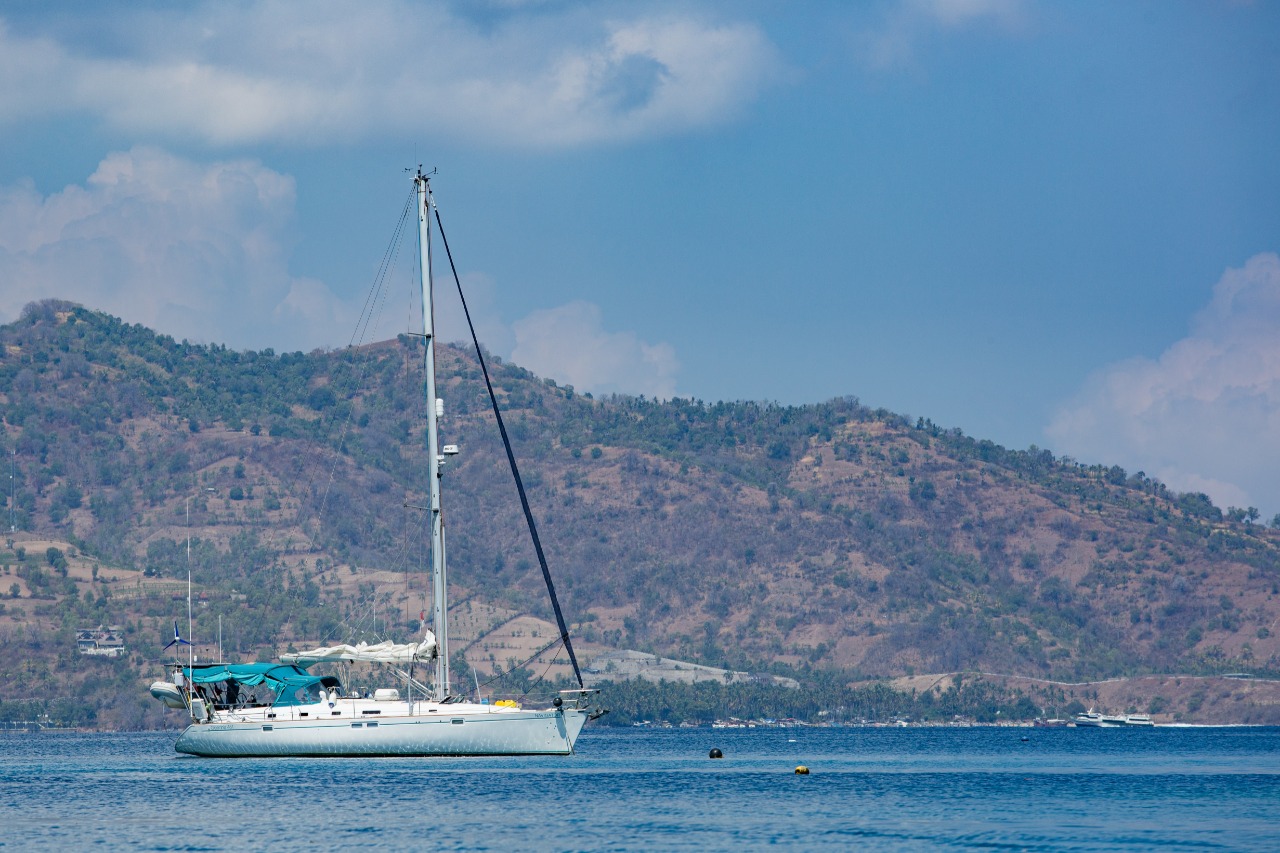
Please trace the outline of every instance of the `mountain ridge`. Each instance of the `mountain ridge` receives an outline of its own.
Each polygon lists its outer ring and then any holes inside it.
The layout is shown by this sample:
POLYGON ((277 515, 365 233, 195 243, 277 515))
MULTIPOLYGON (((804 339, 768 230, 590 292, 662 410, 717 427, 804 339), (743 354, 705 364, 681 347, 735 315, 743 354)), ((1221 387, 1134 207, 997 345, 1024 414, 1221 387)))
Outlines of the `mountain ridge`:
MULTIPOLYGON (((1280 672, 1280 537, 1245 516, 1228 518, 1202 494, 1177 494, 1143 474, 1063 460, 1040 448, 1016 451, 845 398, 805 406, 586 396, 491 356, 492 372, 575 638, 598 649, 635 649, 719 668, 803 678, 810 672, 846 672, 851 679, 981 669, 1064 681, 1156 673, 1280 672)), ((246 651, 339 637, 358 628, 358 611, 383 610, 382 625, 409 631, 419 587, 393 601, 370 577, 411 578, 421 566, 421 530, 410 507, 421 504, 421 344, 409 335, 359 348, 309 353, 240 352, 182 342, 71 303, 46 300, 0 330, 0 441, 19 452, 16 517, 20 528, 60 537, 100 560, 165 577, 185 576, 186 511, 191 511, 192 567, 222 599, 208 605, 232 625, 246 651), (281 618, 244 616, 243 603, 281 618)), ((462 347, 441 346, 445 440, 463 447, 446 472, 451 561, 460 597, 545 618, 548 610, 475 362, 462 347)), ((35 616, 34 596, 57 587, 56 573, 39 584, 23 577, 0 622, 8 630, 35 616)), ((45 617, 111 620, 111 596, 99 590, 45 617)), ((493 650, 471 664, 484 676, 508 662, 493 650)), ((136 610, 140 627, 169 617, 136 610)))

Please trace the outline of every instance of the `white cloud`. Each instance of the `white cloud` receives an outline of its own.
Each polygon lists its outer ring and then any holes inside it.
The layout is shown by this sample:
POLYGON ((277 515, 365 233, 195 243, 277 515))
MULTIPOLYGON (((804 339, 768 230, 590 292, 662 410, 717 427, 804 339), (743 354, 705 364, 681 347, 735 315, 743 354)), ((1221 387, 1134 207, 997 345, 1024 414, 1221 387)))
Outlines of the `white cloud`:
POLYGON ((70 299, 181 338, 245 347, 307 350, 319 343, 346 342, 355 323, 356 307, 339 300, 322 282, 293 277, 286 271, 295 196, 293 180, 250 160, 198 165, 155 148, 140 147, 107 156, 83 186, 74 185, 44 198, 30 184, 0 188, 0 321, 12 320, 27 302, 52 297, 70 299))
POLYGON ((1076 399, 1062 408, 1045 431, 1054 447, 1072 455, 1144 470, 1177 490, 1206 492, 1220 505, 1259 505, 1266 515, 1280 509, 1280 256, 1267 252, 1250 258, 1242 269, 1229 269, 1216 284, 1211 302, 1194 317, 1190 335, 1169 347, 1158 359, 1135 358, 1110 366, 1091 377, 1076 399))
POLYGON ((955 27, 968 25, 975 22, 994 21, 1005 27, 1013 26, 1021 22, 1024 14, 1025 4, 1022 0, 912 0, 906 5, 926 20, 932 20, 945 27, 955 27))
MULTIPOLYGON (((86 182, 44 197, 28 184, 0 188, 0 323, 14 320, 26 303, 54 297, 72 300, 181 339, 284 351, 346 344, 354 336, 361 305, 338 298, 323 281, 291 276, 287 270, 296 196, 293 180, 250 160, 199 165, 155 148, 141 147, 107 156, 86 182)), ((468 304, 483 345, 540 374, 567 381, 583 391, 637 393, 670 398, 679 366, 669 344, 648 345, 629 332, 604 332, 599 307, 583 302, 537 311, 509 326, 500 319, 494 283, 484 273, 464 274, 468 304)), ((360 338, 367 341, 390 337, 390 326, 420 328, 421 306, 391 295, 374 304, 375 322, 360 338)), ((437 280, 436 331, 443 340, 470 340, 464 317, 452 284, 437 280)))
POLYGON ((0 123, 13 125, 33 117, 88 115, 124 132, 195 138, 218 144, 351 140, 404 132, 512 147, 566 146, 649 137, 713 125, 734 116, 782 68, 776 50, 756 26, 742 23, 713 24, 688 16, 644 17, 604 23, 575 11, 515 11, 484 27, 452 15, 445 4, 391 0, 298 4, 265 1, 246 4, 201 4, 188 14, 138 11, 118 18, 104 9, 94 23, 111 34, 115 52, 47 35, 20 35, 0 24, 0 123))
POLYGON ((1013 32, 1025 27, 1028 17, 1026 0, 901 0, 889 7, 880 25, 863 35, 862 54, 871 66, 879 68, 899 67, 912 64, 926 41, 940 33, 953 33, 963 29, 985 28, 1005 32, 1013 32))
POLYGON ((513 324, 515 343, 511 356, 515 362, 537 373, 573 385, 578 392, 643 394, 665 399, 675 395, 675 380, 679 364, 672 347, 667 343, 647 344, 631 332, 608 332, 603 329, 600 309, 596 305, 582 301, 575 301, 559 307, 535 312, 513 324))
MULTIPOLYGON (((477 336, 484 348, 508 357, 516 340, 510 326, 503 322, 497 304, 497 288, 492 278, 486 274, 473 272, 461 274, 470 317, 476 328, 477 336)), ((437 272, 435 287, 434 321, 437 336, 440 340, 470 345, 471 337, 464 312, 451 277, 446 280, 437 272)))

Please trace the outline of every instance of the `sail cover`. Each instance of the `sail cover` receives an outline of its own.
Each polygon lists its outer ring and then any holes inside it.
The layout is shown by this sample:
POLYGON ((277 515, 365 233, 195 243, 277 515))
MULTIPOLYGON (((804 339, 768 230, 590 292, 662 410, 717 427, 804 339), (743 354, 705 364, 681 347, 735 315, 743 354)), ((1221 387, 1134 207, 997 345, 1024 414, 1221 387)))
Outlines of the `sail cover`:
POLYGON ((428 630, 421 642, 399 644, 388 641, 375 644, 361 643, 357 645, 342 644, 282 655, 281 660, 287 663, 352 662, 408 663, 429 660, 435 657, 437 647, 434 635, 428 630))

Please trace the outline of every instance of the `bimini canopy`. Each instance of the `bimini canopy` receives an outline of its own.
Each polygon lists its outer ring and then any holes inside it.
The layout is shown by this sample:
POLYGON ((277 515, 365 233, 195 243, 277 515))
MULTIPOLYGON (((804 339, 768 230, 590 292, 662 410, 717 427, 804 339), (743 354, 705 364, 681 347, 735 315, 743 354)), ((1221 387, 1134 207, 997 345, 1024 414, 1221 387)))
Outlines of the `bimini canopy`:
POLYGON ((259 663, 240 664, 215 664, 184 668, 184 672, 194 684, 201 685, 222 682, 232 682, 251 687, 265 684, 276 696, 275 705, 290 705, 311 701, 321 686, 338 687, 338 680, 331 676, 314 676, 301 667, 293 664, 259 663))
POLYGON ((290 663, 308 664, 320 662, 372 662, 405 664, 433 659, 436 655, 437 647, 434 635, 427 631, 422 642, 399 644, 388 641, 371 645, 366 643, 355 645, 342 644, 282 655, 280 660, 290 663))

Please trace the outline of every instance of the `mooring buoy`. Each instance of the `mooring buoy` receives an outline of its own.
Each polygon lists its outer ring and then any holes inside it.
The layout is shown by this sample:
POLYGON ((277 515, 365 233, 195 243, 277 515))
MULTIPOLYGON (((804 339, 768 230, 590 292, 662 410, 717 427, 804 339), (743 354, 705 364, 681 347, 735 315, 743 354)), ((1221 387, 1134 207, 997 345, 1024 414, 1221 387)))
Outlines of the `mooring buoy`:
POLYGON ((808 767, 804 765, 798 765, 795 769, 794 773, 797 775, 809 775, 810 771, 808 767))
POLYGON ((709 758, 714 759, 719 759, 723 758, 723 752, 718 748, 712 748, 709 753, 709 758))

